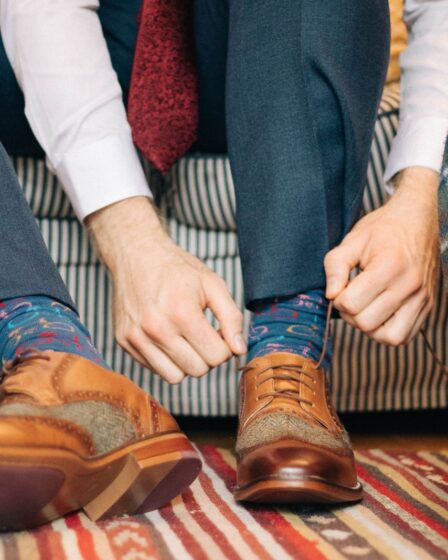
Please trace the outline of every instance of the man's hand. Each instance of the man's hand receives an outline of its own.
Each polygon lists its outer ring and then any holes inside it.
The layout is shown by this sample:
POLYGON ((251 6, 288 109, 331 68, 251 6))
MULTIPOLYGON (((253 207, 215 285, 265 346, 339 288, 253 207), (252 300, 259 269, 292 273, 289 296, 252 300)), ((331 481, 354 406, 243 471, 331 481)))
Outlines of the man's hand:
POLYGON ((437 200, 438 176, 435 172, 425 168, 409 168, 398 176, 396 192, 385 205, 362 218, 345 238, 340 245, 328 253, 324 262, 327 279, 326 297, 333 300, 343 319, 366 333, 376 341, 391 345, 405 344, 416 335, 430 312, 434 302, 436 273, 438 265, 438 233, 437 200), (362 272, 349 283, 349 274, 354 267, 359 267, 362 272))
POLYGON ((102 257, 112 276, 114 295, 114 318, 116 339, 123 348, 144 366, 154 370, 170 383, 180 382, 186 375, 198 377, 227 360, 234 354, 245 354, 246 348, 242 333, 242 315, 229 293, 224 281, 196 258, 174 244, 164 230, 150 201, 143 197, 135 197, 112 205, 89 216, 87 224, 102 257), (211 310, 219 322, 219 331, 214 330, 203 314, 206 307, 211 310))

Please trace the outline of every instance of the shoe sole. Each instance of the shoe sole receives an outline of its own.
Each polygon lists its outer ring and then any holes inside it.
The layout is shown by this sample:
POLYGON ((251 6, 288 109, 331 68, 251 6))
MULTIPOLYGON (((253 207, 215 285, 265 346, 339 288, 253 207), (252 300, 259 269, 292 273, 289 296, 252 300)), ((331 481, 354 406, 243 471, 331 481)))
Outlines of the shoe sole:
POLYGON ((92 521, 127 514, 142 514, 159 508, 184 491, 198 476, 202 464, 196 452, 184 434, 174 433, 154 436, 93 459, 83 459, 73 453, 61 449, 25 448, 0 447, 0 530, 15 530, 28 529, 53 520, 73 511, 83 510, 92 521))
POLYGON ((244 487, 236 488, 234 492, 234 496, 237 501, 276 504, 332 504, 354 502, 360 501, 363 496, 363 489, 360 483, 353 488, 334 485, 325 481, 315 480, 311 479, 290 480, 272 479, 262 480, 249 484, 244 487))

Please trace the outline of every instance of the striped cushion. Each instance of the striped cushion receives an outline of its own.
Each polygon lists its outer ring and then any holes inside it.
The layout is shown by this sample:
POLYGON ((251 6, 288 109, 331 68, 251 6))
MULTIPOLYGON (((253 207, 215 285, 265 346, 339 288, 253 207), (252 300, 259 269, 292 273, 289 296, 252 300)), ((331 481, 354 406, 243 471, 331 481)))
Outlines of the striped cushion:
MULTIPOLYGON (((235 364, 230 362, 214 370, 201 380, 189 378, 177 386, 170 386, 132 360, 114 343, 111 308, 111 290, 107 274, 89 244, 84 230, 76 220, 55 178, 46 170, 43 160, 17 158, 14 162, 25 193, 37 218, 51 254, 79 307, 81 316, 93 334, 96 343, 114 369, 121 371, 151 393, 175 413, 189 415, 233 415, 237 413, 237 374, 235 364)), ((233 187, 227 157, 196 157, 182 159, 165 180, 147 168, 151 183, 174 240, 180 245, 201 258, 211 268, 223 276, 238 304, 243 307, 242 281, 235 228, 233 187)), ((395 349, 376 344, 341 321, 335 321, 335 357, 332 370, 333 389, 337 407, 342 411, 380 410, 439 407, 447 405, 446 381, 424 348, 422 339, 418 338, 407 347, 395 349)), ((382 178, 385 162, 398 122, 399 89, 396 85, 386 89, 376 125, 363 207, 367 212, 379 206, 385 199, 382 178)), ((428 324, 428 334, 442 359, 447 360, 448 309, 444 295, 440 289, 437 304, 428 324)), ((245 311, 246 328, 250 318, 245 311)))

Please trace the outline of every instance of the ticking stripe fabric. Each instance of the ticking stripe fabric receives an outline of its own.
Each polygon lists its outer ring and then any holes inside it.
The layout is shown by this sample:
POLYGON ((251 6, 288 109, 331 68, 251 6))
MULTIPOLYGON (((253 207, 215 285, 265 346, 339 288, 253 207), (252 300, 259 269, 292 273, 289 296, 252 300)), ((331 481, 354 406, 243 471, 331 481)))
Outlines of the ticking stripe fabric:
POLYGON ((448 286, 448 137, 447 139, 444 154, 438 193, 439 226, 440 234, 440 245, 442 269, 445 290, 448 286))
MULTIPOLYGON (((234 362, 225 364, 199 380, 190 378, 175 386, 169 386, 128 357, 114 342, 111 309, 111 290, 107 274, 88 242, 87 235, 75 217, 69 203, 56 179, 46 168, 44 160, 28 158, 15 158, 14 163, 26 196, 38 221, 50 251, 99 349, 115 369, 124 373, 157 398, 175 414, 190 415, 235 415, 237 411, 237 394, 238 376, 234 362)), ((236 231, 234 191, 228 159, 224 156, 190 156, 183 159, 163 178, 145 165, 149 180, 173 238, 177 243, 205 261, 208 266, 224 277, 237 303, 243 308, 243 292, 236 231)), ((447 406, 447 381, 425 348, 422 339, 418 338, 406 347, 395 349, 376 344, 341 321, 335 323, 335 353, 331 375, 335 400, 339 410, 349 411, 434 408, 447 406)), ((386 196, 382 181, 386 158, 398 125, 399 87, 395 84, 385 90, 377 120, 364 199, 364 210, 368 212, 381 205, 386 196)), ((448 310, 446 298, 440 287, 436 306, 428 324, 428 335, 442 360, 448 360, 448 310)), ((245 312, 245 325, 249 323, 249 313, 245 312)))
POLYGON ((300 506, 276 508, 264 506, 243 506, 233 502, 232 491, 235 481, 235 458, 228 450, 202 446, 198 448, 204 463, 203 473, 185 493, 160 510, 138 517, 127 517, 92 523, 82 514, 75 514, 33 531, 0 536, 0 557, 9 560, 46 560, 50 558, 61 560, 147 559, 162 560, 332 560, 356 559, 375 560, 385 559, 440 560, 448 557, 448 453, 404 453, 375 450, 357 452, 358 473, 365 490, 364 501, 349 507, 300 506))

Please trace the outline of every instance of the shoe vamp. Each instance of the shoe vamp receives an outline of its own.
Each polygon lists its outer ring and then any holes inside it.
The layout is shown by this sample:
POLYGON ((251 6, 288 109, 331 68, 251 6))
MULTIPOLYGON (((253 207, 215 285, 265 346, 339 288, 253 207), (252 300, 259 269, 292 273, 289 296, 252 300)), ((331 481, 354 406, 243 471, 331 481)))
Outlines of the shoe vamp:
POLYGON ((13 403, 0 406, 0 416, 15 417, 44 417, 63 420, 74 423, 88 433, 95 446, 96 454, 103 454, 121 446, 137 437, 136 431, 126 414, 116 407, 108 403, 100 401, 83 401, 54 406, 44 407, 23 403, 13 403))
POLYGON ((237 454, 247 450, 247 449, 288 438, 296 439, 309 443, 331 449, 350 449, 351 447, 349 438, 344 429, 338 437, 324 428, 309 422, 295 415, 278 412, 272 412, 255 419, 249 423, 238 437, 236 447, 237 454))

